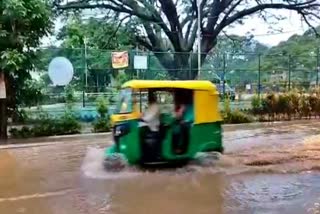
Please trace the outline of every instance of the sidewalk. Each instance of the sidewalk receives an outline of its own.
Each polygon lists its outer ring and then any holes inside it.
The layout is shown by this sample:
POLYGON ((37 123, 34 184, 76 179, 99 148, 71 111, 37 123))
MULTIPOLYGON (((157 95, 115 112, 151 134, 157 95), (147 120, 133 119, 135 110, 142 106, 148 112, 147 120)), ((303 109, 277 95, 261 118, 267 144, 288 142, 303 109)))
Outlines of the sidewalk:
POLYGON ((20 139, 8 139, 5 144, 1 145, 0 146, 0 150, 2 149, 21 148, 39 146, 44 146, 56 144, 65 142, 66 141, 74 141, 72 142, 90 140, 90 139, 95 140, 103 140, 101 139, 111 140, 111 133, 109 132, 107 133, 92 133, 84 134, 68 135, 58 136, 42 137, 38 138, 20 139))

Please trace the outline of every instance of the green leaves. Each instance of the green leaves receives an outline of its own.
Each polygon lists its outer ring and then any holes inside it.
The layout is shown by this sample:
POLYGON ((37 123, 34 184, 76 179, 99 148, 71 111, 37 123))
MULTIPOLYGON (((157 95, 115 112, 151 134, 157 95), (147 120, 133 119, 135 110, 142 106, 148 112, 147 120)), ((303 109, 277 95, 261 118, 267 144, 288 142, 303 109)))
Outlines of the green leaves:
MULTIPOLYGON (((33 67, 34 55, 32 49, 38 46, 41 38, 49 33, 52 25, 51 16, 51 10, 46 0, 2 0, 0 6, 0 71, 6 73, 7 89, 8 98, 7 101, 7 106, 9 114, 13 114, 13 111, 17 110, 18 105, 30 105, 38 102, 38 99, 41 99, 41 91, 36 87, 32 87, 29 80, 31 79, 30 72, 33 67)), ((7 119, 7 115, 0 115, 0 124, 7 119)))
POLYGON ((5 50, 7 51, 2 51, 0 57, 1 61, 0 62, 0 69, 3 70, 11 71, 18 70, 22 68, 23 68, 23 64, 26 59, 27 59, 26 55, 22 52, 20 52, 17 50, 5 50))

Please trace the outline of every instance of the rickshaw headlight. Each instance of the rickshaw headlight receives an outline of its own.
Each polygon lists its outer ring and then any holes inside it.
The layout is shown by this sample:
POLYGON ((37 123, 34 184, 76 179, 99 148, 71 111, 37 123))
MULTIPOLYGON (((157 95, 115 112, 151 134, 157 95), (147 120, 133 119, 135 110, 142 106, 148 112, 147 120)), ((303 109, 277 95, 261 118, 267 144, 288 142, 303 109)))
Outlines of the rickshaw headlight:
POLYGON ((114 132, 115 136, 120 136, 121 134, 121 126, 116 126, 114 132))
POLYGON ((128 124, 120 124, 122 125, 115 126, 114 129, 114 135, 117 137, 125 135, 129 133, 130 128, 128 124))

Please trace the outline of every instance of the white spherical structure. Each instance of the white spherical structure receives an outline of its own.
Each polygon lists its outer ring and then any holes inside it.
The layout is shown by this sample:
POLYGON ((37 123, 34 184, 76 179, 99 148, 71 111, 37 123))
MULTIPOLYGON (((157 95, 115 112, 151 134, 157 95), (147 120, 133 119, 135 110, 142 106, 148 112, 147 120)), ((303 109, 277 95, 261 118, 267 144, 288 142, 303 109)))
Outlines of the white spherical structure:
POLYGON ((71 81, 73 77, 74 71, 72 63, 66 58, 64 57, 56 57, 51 61, 49 65, 48 72, 50 78, 54 86, 63 86, 68 85, 71 81))

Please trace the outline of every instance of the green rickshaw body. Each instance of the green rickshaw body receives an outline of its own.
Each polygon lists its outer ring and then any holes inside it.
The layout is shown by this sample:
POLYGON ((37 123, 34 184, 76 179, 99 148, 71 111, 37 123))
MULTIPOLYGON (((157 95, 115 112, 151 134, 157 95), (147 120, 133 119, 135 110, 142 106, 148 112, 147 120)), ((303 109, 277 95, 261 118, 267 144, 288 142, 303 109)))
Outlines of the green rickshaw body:
POLYGON ((219 95, 214 85, 208 81, 157 81, 133 80, 123 84, 123 89, 126 90, 125 97, 120 98, 119 111, 111 117, 113 130, 113 145, 105 150, 105 156, 107 157, 113 154, 118 153, 122 154, 127 160, 129 164, 141 164, 151 162, 173 162, 183 160, 190 160, 194 158, 198 152, 207 152, 212 151, 223 152, 222 135, 222 121, 218 107, 219 99, 219 95), (192 90, 193 96, 193 118, 188 127, 188 141, 185 151, 181 153, 177 153, 173 148, 173 144, 176 143, 172 136, 180 126, 175 123, 175 119, 171 114, 163 113, 160 120, 161 126, 159 134, 154 135, 157 137, 140 137, 151 135, 139 127, 139 122, 142 111, 133 95, 134 93, 138 94, 149 89, 156 90, 172 90, 179 89, 192 90))

